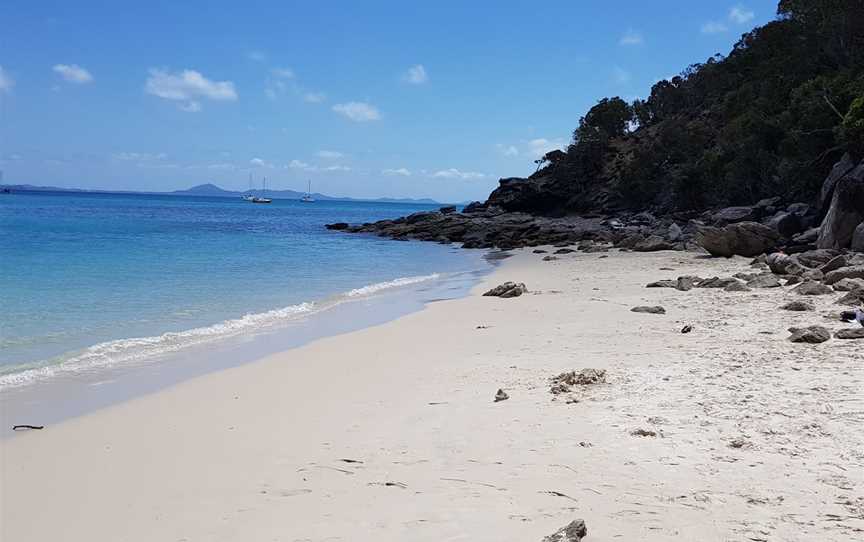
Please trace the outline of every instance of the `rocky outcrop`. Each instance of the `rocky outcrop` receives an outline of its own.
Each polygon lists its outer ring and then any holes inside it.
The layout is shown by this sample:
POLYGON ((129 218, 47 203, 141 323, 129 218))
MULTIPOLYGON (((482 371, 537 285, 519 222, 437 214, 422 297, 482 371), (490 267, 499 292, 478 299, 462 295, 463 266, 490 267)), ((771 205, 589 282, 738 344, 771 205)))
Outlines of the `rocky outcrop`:
POLYGON ((852 265, 854 266, 843 267, 826 273, 823 280, 826 285, 832 285, 843 279, 864 279, 864 265, 852 265))
POLYGON ((851 246, 856 229, 864 220, 864 161, 855 167, 841 175, 834 181, 834 170, 825 183, 833 182, 833 186, 829 188, 823 187, 823 192, 830 191, 832 195, 830 205, 820 227, 817 243, 818 248, 832 248, 836 249, 847 248, 851 246))
POLYGON ((780 239, 779 234, 766 226, 755 222, 740 222, 720 228, 705 226, 699 228, 696 235, 696 242, 714 256, 730 257, 735 255, 748 256, 752 257, 769 251, 776 246, 780 239))

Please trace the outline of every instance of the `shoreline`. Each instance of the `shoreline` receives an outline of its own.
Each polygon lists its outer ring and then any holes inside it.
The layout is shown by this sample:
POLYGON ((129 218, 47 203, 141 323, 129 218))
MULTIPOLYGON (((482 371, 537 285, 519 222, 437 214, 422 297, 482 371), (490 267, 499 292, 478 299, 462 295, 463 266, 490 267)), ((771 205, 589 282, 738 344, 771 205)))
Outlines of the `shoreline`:
MULTIPOLYGON (((488 251, 477 259, 486 261, 486 267, 454 273, 402 278, 369 285, 317 301, 305 303, 310 309, 251 332, 229 335, 180 346, 177 350, 126 361, 106 361, 96 366, 68 367, 51 365, 3 375, 0 380, 27 378, 24 382, 0 388, 0 418, 4 423, 0 431, 0 439, 12 437, 11 425, 23 423, 51 425, 142 396, 151 394, 189 379, 253 362, 265 357, 297 348, 314 341, 382 324, 423 309, 427 304, 468 295, 471 288, 497 265, 496 252, 488 251), (45 377, 34 380, 35 374, 44 373, 45 377)), ((241 318, 259 320, 273 313, 286 312, 281 309, 241 318)), ((114 341, 136 343, 159 337, 114 341)), ((165 335, 186 335, 198 329, 165 335)), ((203 329, 224 326, 224 321, 203 329)), ((91 347, 80 351, 85 352, 97 348, 91 347)))
POLYGON ((0 443, 3 459, 2 534, 10 540, 76 539, 101 540, 538 540, 579 517, 587 521, 590 541, 727 539, 845 540, 864 527, 861 389, 864 373, 853 341, 834 341, 814 346, 788 343, 785 329, 791 325, 824 324, 834 299, 817 298, 817 313, 786 313, 775 308, 794 296, 785 288, 738 293, 698 288, 688 292, 645 288, 646 283, 679 275, 724 276, 747 269, 746 259, 715 260, 680 252, 571 254, 549 263, 522 249, 475 285, 470 296, 427 305, 424 309, 380 325, 327 338, 247 364, 198 377, 157 392, 0 443), (556 397, 549 393, 549 379, 563 371, 605 368, 608 382, 556 397), (514 299, 482 298, 482 291, 507 280, 526 283, 530 293, 514 299), (666 315, 632 314, 631 306, 664 305, 666 315), (508 401, 492 402, 498 387, 510 394, 508 401), (632 435, 637 428, 656 434, 653 438, 632 435))

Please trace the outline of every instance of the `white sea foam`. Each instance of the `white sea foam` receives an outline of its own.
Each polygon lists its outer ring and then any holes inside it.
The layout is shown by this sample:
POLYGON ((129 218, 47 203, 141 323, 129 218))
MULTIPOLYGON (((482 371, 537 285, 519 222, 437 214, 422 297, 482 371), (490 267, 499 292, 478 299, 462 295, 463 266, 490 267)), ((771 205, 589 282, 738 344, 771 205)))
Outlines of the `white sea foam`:
POLYGON ((223 321, 213 325, 176 332, 169 332, 156 336, 113 340, 97 344, 76 352, 66 354, 42 362, 9 368, 5 374, 0 374, 0 390, 24 385, 55 376, 93 371, 125 364, 141 363, 153 358, 192 346, 225 338, 277 328, 281 324, 333 307, 343 302, 370 296, 383 291, 438 279, 442 275, 436 274, 402 278, 369 285, 346 292, 318 302, 306 302, 260 313, 247 314, 239 318, 223 321))

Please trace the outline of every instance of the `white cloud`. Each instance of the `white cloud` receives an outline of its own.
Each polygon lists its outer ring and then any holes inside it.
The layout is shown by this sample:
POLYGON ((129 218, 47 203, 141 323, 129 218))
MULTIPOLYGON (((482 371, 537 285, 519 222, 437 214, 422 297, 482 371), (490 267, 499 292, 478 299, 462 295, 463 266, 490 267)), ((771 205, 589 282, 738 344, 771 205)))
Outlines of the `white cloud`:
POLYGON ((272 167, 269 163, 264 160, 260 158, 254 158, 249 161, 250 165, 254 167, 272 167))
POLYGON ((336 159, 341 158, 345 155, 337 151, 327 150, 321 150, 316 153, 318 157, 326 159, 336 159))
POLYGON ((737 24, 745 24, 753 20, 755 16, 754 12, 741 6, 736 6, 731 9, 729 15, 729 19, 737 24))
POLYGON ((382 174, 386 175, 397 176, 410 176, 412 175, 411 171, 403 167, 402 168, 392 169, 389 168, 382 170, 382 174))
POLYGON ((355 122, 364 122, 378 120, 380 119, 380 114, 377 108, 370 104, 363 102, 349 102, 342 104, 337 104, 332 107, 332 110, 355 122))
POLYGON ((295 74, 290 68, 272 68, 271 73, 276 77, 286 79, 293 78, 295 74))
POLYGON ((181 110, 185 112, 192 112, 190 113, 200 112, 202 109, 200 102, 193 100, 179 105, 178 106, 181 110))
POLYGON ((162 160, 168 157, 166 153, 150 153, 128 152, 120 152, 112 155, 112 159, 123 161, 145 161, 162 160))
POLYGON ((411 84, 419 85, 428 82, 428 75, 423 65, 418 64, 413 66, 408 69, 403 78, 407 82, 411 84))
POLYGON ((563 149, 566 145, 563 139, 559 138, 551 139, 541 138, 537 138, 529 141, 528 143, 529 153, 536 158, 540 158, 547 153, 553 150, 559 149, 563 149))
POLYGON ((613 79, 616 84, 623 85, 629 83, 631 79, 631 74, 627 71, 620 67, 613 67, 613 79))
POLYGON ((321 103, 326 100, 326 94, 319 92, 309 92, 303 95, 303 100, 308 103, 321 103))
POLYGON ((302 161, 294 159, 290 161, 287 167, 294 169, 298 169, 302 170, 311 171, 317 169, 316 167, 312 165, 302 161))
POLYGON ((621 38, 619 41, 619 45, 625 46, 634 45, 640 45, 644 43, 644 40, 642 34, 630 28, 621 38))
POLYGON ((464 172, 454 168, 448 168, 450 169, 440 170, 430 175, 434 178, 460 179, 465 180, 470 180, 479 179, 485 177, 485 174, 474 172, 464 172))
POLYGON ((266 53, 259 51, 250 51, 246 56, 251 60, 257 62, 262 62, 266 61, 267 57, 266 53))
POLYGON ((84 84, 92 82, 93 78, 89 71, 82 67, 76 64, 67 65, 65 64, 58 64, 53 66, 53 71, 60 75, 65 81, 78 84, 84 84))
POLYGON ((328 166, 323 168, 324 171, 342 171, 344 172, 351 171, 351 168, 347 166, 341 165, 331 165, 333 166, 328 166))
POLYGON ((519 155, 519 151, 517 147, 513 145, 496 144, 496 148, 503 156, 508 157, 515 157, 519 155))
POLYGON ((198 98, 205 98, 217 101, 232 101, 238 98, 233 81, 213 81, 206 78, 201 73, 194 70, 185 70, 173 74, 166 71, 154 68, 149 70, 150 75, 146 81, 145 88, 146 92, 164 99, 185 102, 179 106, 183 111, 196 112, 202 110, 198 98))
POLYGON ((701 30, 702 34, 716 34, 725 32, 729 29, 726 25, 720 22, 710 21, 702 25, 701 30))
POLYGON ((264 90, 265 95, 270 99, 274 100, 280 95, 284 94, 288 88, 286 84, 281 80, 270 80, 264 90))
POLYGON ((11 91, 15 84, 14 80, 9 76, 7 71, 0 65, 0 92, 7 92, 11 91))

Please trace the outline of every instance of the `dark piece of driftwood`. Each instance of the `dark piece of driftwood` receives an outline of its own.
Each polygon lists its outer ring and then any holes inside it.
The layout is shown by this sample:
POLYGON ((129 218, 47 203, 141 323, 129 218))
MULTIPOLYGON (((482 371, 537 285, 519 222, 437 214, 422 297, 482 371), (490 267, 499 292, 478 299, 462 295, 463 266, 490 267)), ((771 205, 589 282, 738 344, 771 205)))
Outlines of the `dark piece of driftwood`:
POLYGON ((33 425, 23 424, 21 425, 17 425, 13 426, 12 430, 14 431, 23 430, 40 430, 44 428, 44 426, 39 426, 33 425))

